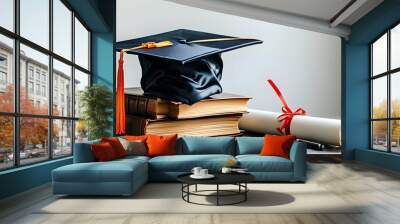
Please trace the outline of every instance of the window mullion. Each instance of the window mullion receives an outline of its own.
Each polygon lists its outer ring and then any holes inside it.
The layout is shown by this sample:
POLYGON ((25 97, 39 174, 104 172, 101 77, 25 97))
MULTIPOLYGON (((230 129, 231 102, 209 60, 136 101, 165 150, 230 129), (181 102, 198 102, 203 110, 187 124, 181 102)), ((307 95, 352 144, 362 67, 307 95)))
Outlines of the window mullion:
MULTIPOLYGON (((71 86, 72 96, 71 103, 72 101, 71 110, 71 117, 75 118, 75 18, 75 13, 73 10, 71 16, 72 29, 71 36, 72 34, 71 43, 72 41, 71 46, 72 46, 71 50, 72 62, 74 66, 71 67, 71 81, 72 79, 71 86)), ((71 126, 72 126, 71 135, 71 145, 72 155, 74 154, 75 136, 75 131, 76 121, 73 120, 71 126)))
MULTIPOLYGON (((53 63, 53 59, 52 55, 49 55, 49 62, 48 81, 49 85, 48 86, 49 109, 48 111, 50 118, 49 116, 48 125, 48 140, 49 144, 48 145, 49 159, 53 159, 53 120, 52 118, 53 114, 53 63)), ((53 52, 53 0, 49 0, 49 48, 50 52, 53 52)))
MULTIPOLYGON (((387 76, 387 86, 388 84, 387 91, 387 97, 388 101, 387 106, 387 114, 388 118, 391 118, 392 117, 391 106, 391 79, 392 75, 389 73, 387 76)), ((391 70, 390 69, 390 48, 391 50, 390 43, 390 39, 391 41, 390 34, 390 29, 387 33, 387 71, 391 70)), ((388 120, 387 125, 387 134, 388 146, 387 151, 390 152, 391 152, 391 147, 392 143, 391 136, 391 126, 392 121, 390 120, 388 120)))
MULTIPOLYGON (((14 41, 14 69, 13 67, 14 75, 14 112, 18 114, 20 111, 20 106, 19 104, 20 96, 20 44, 19 39, 15 38, 14 41)), ((13 131, 14 131, 13 135, 14 145, 14 165, 19 167, 20 161, 20 155, 19 151, 20 147, 19 139, 20 133, 20 119, 14 115, 14 127, 13 131)), ((18 36, 19 35, 20 29, 20 0, 14 0, 14 30, 18 36)))

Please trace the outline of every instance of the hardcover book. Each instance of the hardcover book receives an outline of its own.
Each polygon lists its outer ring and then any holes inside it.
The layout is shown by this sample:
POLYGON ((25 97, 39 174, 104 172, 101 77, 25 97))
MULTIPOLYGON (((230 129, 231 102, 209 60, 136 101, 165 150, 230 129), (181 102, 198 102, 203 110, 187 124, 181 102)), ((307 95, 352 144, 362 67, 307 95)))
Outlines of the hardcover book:
POLYGON ((239 119, 241 118, 242 114, 229 114, 231 115, 209 117, 179 120, 163 119, 151 119, 137 116, 127 115, 126 120, 126 133, 133 135, 143 135, 147 134, 162 135, 169 135, 174 134, 190 136, 211 136, 234 135, 240 134, 240 131, 238 127, 239 119))
POLYGON ((192 105, 190 105, 178 102, 172 102, 155 97, 143 95, 141 87, 125 88, 126 108, 126 113, 130 115, 144 116, 153 119, 161 119, 167 117, 167 116, 174 119, 180 119, 197 118, 230 114, 239 114, 247 112, 247 104, 250 98, 234 94, 227 93, 215 94, 192 105))

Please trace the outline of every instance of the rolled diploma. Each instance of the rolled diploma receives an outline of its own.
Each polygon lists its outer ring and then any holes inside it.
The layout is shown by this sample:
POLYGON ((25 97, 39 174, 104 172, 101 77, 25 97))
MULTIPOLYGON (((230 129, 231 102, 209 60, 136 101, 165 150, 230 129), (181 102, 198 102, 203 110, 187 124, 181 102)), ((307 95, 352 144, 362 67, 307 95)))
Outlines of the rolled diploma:
MULTIPOLYGON (((341 121, 337 119, 332 119, 299 115, 293 117, 290 129, 292 134, 301 139, 307 140, 319 143, 340 146, 341 144, 341 121)), ((281 125, 277 118, 281 113, 250 109, 249 109, 247 114, 246 114, 240 119, 239 126, 240 129, 259 133, 280 134, 276 129, 281 125)))

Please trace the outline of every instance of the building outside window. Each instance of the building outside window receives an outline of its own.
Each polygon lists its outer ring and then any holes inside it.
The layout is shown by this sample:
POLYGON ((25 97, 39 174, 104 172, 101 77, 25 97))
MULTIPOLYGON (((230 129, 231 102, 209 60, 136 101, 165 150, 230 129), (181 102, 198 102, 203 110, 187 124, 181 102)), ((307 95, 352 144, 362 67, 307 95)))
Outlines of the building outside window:
POLYGON ((8 63, 7 56, 3 54, 0 54, 0 89, 2 89, 4 91, 7 85, 7 68, 8 63))
POLYGON ((28 93, 30 94, 34 94, 34 85, 32 81, 29 81, 28 84, 28 93))
POLYGON ((29 66, 28 75, 29 73, 29 79, 33 80, 34 78, 34 68, 31 66, 29 66))
POLYGON ((374 41, 370 46, 371 58, 371 130, 371 149, 395 153, 400 153, 400 24, 388 30, 374 41))
POLYGON ((44 96, 45 98, 46 94, 46 86, 44 86, 42 85, 41 93, 43 97, 44 96))
MULTIPOLYGON (((10 31, 4 32, 0 28, 0 122, 2 126, 0 134, 0 170, 13 168, 28 164, 36 163, 65 156, 72 155, 73 142, 87 139, 85 123, 79 121, 79 115, 71 105, 79 103, 79 92, 83 86, 88 86, 91 82, 82 82, 82 80, 90 80, 90 33, 86 26, 77 18, 74 11, 61 0, 37 0, 33 1, 19 0, 18 13, 14 14, 14 10, 9 11, 20 22, 15 32, 7 27, 2 27, 10 31), (18 77, 20 87, 15 89, 14 77, 18 77), (20 61, 14 62, 14 53, 18 54, 20 61), (20 91, 19 98, 14 98, 14 91, 20 91), (19 66, 18 74, 13 74, 15 66, 19 66), (76 91, 68 86, 79 86, 76 91), (18 105, 19 111, 14 111, 14 105, 18 105), (1 83, 11 88, 1 88, 1 83), (53 79, 53 86, 50 85, 50 79, 53 79), (20 51, 15 51, 17 44, 20 51), (53 42, 53 47, 50 46, 49 42, 53 42), (39 133, 33 136, 32 132, 39 133), (15 35, 8 33, 13 31, 15 35), (62 99, 57 101, 61 95, 62 99), (52 24, 52 29, 48 28, 52 24), (79 73, 78 77, 74 76, 79 73), (17 128, 18 132, 14 133, 17 128)), ((4 7, 4 9, 13 9, 14 1, 8 1, 3 4, 12 4, 11 7, 4 7)))

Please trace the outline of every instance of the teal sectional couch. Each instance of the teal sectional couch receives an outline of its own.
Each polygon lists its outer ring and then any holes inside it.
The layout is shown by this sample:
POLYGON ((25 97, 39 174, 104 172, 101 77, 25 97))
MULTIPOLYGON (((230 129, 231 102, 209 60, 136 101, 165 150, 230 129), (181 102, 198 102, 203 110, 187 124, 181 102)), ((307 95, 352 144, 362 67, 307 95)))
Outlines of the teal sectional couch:
POLYGON ((212 172, 217 172, 230 160, 236 160, 241 167, 246 169, 256 177, 256 181, 263 182, 304 182, 306 178, 306 144, 296 141, 292 146, 289 159, 272 156, 262 156, 258 155, 263 144, 263 137, 192 137, 186 136, 178 139, 176 145, 177 155, 152 157, 140 156, 129 156, 121 159, 105 162, 96 162, 90 148, 91 144, 97 143, 97 141, 75 144, 74 163, 69 165, 57 168, 52 173, 52 184, 54 194, 80 195, 132 195, 143 185, 148 182, 175 181, 178 175, 189 172, 194 167, 199 166, 208 169, 212 172))

